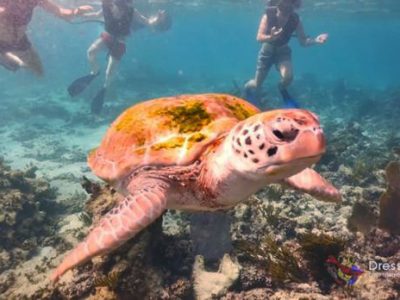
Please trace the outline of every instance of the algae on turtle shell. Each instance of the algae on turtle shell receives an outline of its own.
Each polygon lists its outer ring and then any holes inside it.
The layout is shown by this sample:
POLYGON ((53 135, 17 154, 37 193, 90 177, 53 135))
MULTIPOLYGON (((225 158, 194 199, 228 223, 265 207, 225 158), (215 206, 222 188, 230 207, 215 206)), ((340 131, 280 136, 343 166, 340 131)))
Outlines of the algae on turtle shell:
POLYGON ((212 121, 211 116, 207 112, 201 102, 195 100, 191 101, 184 105, 171 108, 166 110, 162 110, 159 114, 171 116, 170 126, 174 128, 179 128, 179 133, 184 133, 197 132, 212 121))

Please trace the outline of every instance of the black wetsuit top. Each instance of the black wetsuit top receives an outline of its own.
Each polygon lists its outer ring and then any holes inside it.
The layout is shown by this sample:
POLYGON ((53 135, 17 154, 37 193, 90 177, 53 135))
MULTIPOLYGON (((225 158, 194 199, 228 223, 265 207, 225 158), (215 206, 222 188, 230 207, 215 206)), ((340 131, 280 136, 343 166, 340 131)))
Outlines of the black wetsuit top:
POLYGON ((32 18, 34 8, 43 0, 0 0, 0 6, 3 6, 5 9, 4 16, 1 16, 6 19, 13 25, 17 27, 21 26, 25 26, 29 24, 32 18))
MULTIPOLYGON (((275 41, 267 42, 275 46, 282 46, 287 44, 295 31, 299 23, 299 17, 296 13, 292 13, 282 30, 283 30, 279 37, 275 41)), ((278 10, 276 7, 268 7, 265 12, 267 16, 267 22, 268 24, 266 30, 266 35, 270 35, 273 27, 279 27, 277 14, 278 10)))
POLYGON ((129 35, 131 30, 131 26, 133 21, 133 17, 134 9, 133 7, 126 4, 124 0, 102 0, 102 6, 105 24, 105 30, 110 34, 115 37, 124 37, 129 35), (117 5, 122 14, 120 18, 115 18, 112 12, 112 5, 117 5))

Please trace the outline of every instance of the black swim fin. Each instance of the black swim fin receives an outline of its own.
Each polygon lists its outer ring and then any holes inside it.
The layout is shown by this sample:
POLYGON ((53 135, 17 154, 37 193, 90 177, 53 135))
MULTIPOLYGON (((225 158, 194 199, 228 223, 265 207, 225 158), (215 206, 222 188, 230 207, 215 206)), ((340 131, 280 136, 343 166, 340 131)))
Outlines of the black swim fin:
POLYGON ((286 88, 281 84, 280 83, 278 87, 282 97, 282 98, 284 102, 284 108, 289 108, 287 109, 296 108, 300 108, 300 104, 296 101, 293 98, 289 93, 286 88))
POLYGON ((90 84, 99 74, 99 72, 95 74, 90 74, 79 78, 72 82, 72 83, 68 88, 68 92, 71 97, 74 97, 78 95, 84 91, 90 84))
POLYGON ((100 114, 101 111, 103 107, 105 95, 106 93, 106 88, 104 87, 100 90, 99 90, 95 97, 92 99, 91 106, 91 112, 94 114, 100 114))

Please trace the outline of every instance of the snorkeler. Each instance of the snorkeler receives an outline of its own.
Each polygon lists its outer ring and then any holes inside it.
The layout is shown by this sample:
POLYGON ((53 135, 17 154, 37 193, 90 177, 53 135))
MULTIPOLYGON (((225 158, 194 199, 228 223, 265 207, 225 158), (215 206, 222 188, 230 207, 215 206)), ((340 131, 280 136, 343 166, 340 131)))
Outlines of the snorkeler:
POLYGON ((96 59, 98 52, 105 49, 108 51, 109 58, 105 74, 105 81, 103 86, 94 97, 91 104, 91 112, 98 115, 102 109, 106 92, 115 73, 118 65, 126 51, 125 39, 133 31, 146 27, 150 27, 157 31, 165 31, 169 29, 171 25, 171 20, 165 11, 161 11, 154 17, 150 18, 146 18, 133 7, 132 0, 103 0, 101 11, 85 14, 82 17, 93 18, 104 17, 104 22, 105 30, 101 35, 89 48, 87 52, 88 58, 91 68, 90 74, 77 79, 68 87, 68 91, 71 97, 77 96, 86 89, 93 80, 99 75, 100 69, 96 59))
POLYGON ((30 70, 34 73, 39 76, 43 75, 43 68, 39 56, 31 44, 26 34, 27 27, 32 18, 33 10, 38 6, 62 19, 69 20, 84 13, 91 11, 93 7, 86 5, 73 9, 64 8, 50 0, 0 0, 0 65, 11 71, 16 71, 21 68, 26 68, 30 70))
POLYGON ((294 32, 303 47, 325 43, 328 37, 326 33, 318 35, 316 38, 310 38, 305 34, 301 20, 295 10, 301 8, 302 0, 278 0, 276 6, 271 6, 267 8, 261 20, 258 31, 257 37, 257 41, 263 44, 258 56, 257 68, 255 78, 248 81, 245 86, 245 98, 250 101, 257 103, 259 100, 261 87, 271 67, 275 64, 280 73, 281 79, 278 87, 286 108, 298 108, 299 104, 292 98, 287 89, 293 78, 293 74, 291 58, 291 49, 288 44, 294 32))

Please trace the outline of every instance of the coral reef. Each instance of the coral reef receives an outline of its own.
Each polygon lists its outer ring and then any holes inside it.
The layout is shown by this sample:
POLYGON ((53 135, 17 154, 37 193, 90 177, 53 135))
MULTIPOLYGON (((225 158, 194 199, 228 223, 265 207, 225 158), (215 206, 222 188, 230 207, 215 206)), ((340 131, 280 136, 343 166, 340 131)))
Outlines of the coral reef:
MULTIPOLYGON (((19 248, 23 255, 28 255, 32 251, 52 232, 50 214, 55 214, 60 208, 54 200, 56 196, 56 192, 46 181, 36 178, 35 172, 37 168, 33 166, 29 166, 25 171, 13 171, 0 160, 0 248, 3 252, 19 248)), ((5 260, 10 263, 12 259, 5 260)))
POLYGON ((227 290, 232 286, 239 276, 240 266, 237 262, 233 261, 228 254, 225 254, 221 261, 219 269, 217 272, 209 272, 205 271, 204 259, 201 255, 196 256, 193 268, 194 292, 195 290, 196 299, 200 300, 204 300, 221 297, 226 294, 227 290))
POLYGON ((276 285, 278 285, 288 281, 299 282, 304 281, 304 275, 300 269, 297 261, 291 252, 289 247, 282 245, 278 245, 272 237, 268 236, 258 244, 247 241, 239 240, 235 243, 237 249, 241 251, 241 256, 252 260, 258 267, 266 270, 268 275, 276 285))
POLYGON ((380 201, 380 207, 379 226, 384 229, 394 234, 400 234, 400 162, 393 161, 388 164, 386 168, 387 188, 386 192, 381 196, 380 201))
MULTIPOLYGON (((333 205, 314 201, 311 197, 273 185, 226 213, 226 219, 215 215, 215 220, 206 224, 200 215, 196 226, 191 228, 192 215, 170 210, 157 222, 120 248, 68 272, 56 286, 49 283, 48 276, 68 250, 84 238, 91 225, 95 223, 120 200, 110 187, 93 182, 85 161, 86 151, 95 146, 99 135, 116 115, 130 103, 117 99, 105 106, 105 118, 95 118, 84 112, 88 103, 68 102, 67 111, 51 106, 47 109, 42 107, 47 99, 20 98, 21 104, 5 103, 0 109, 4 116, 0 121, 1 151, 19 167, 33 161, 24 171, 13 171, 0 162, 0 299, 193 299, 202 291, 205 298, 230 299, 400 299, 400 288, 396 274, 368 270, 369 262, 400 262, 400 248, 397 186, 398 182, 398 163, 391 163, 386 177, 385 166, 391 161, 399 159, 400 135, 398 131, 399 99, 399 88, 378 91, 354 86, 347 79, 334 82, 332 86, 320 84, 315 76, 307 75, 293 83, 293 88, 302 104, 320 115, 327 137, 328 150, 317 170, 341 189, 343 205, 333 205), (352 289, 337 285, 326 270, 325 259, 327 255, 351 257, 364 272, 352 289), (215 258, 228 251, 235 267, 229 273, 218 269, 220 262, 215 258), (214 290, 203 283, 209 276, 221 278, 214 290), (35 174, 46 177, 58 190, 58 194, 42 179, 35 178, 35 174), (40 101, 36 117, 31 114, 34 101, 40 101), (221 247, 216 255, 208 249, 210 244, 221 247), (204 266, 195 255, 200 252, 204 253, 204 266), (206 232, 216 226, 222 230, 206 232), (236 268, 236 257, 241 269, 236 268), (225 229, 231 227, 230 236, 225 229), (70 105, 76 107, 72 114, 70 105)), ((126 99, 154 98, 147 88, 137 87, 141 90, 133 95, 121 89, 126 99)), ((271 88, 267 95, 268 107, 281 105, 271 88)), ((239 84, 234 83, 233 89, 228 81, 228 86, 214 86, 216 90, 231 90, 240 94, 239 84)), ((60 101, 54 105, 64 107, 64 98, 54 94, 60 101)), ((196 88, 188 84, 188 90, 195 92, 196 88)))
POLYGON ((20 286, 22 280, 32 286, 38 285, 51 264, 51 259, 55 256, 56 250, 65 251, 66 242, 55 233, 57 215, 62 211, 63 206, 54 201, 57 193, 45 180, 36 178, 37 167, 30 165, 23 171, 15 171, 8 167, 0 159, 0 294, 6 295, 14 285, 20 286), (36 276, 40 274, 41 280, 36 276))
POLYGON ((344 241, 340 240, 340 239, 323 234, 318 235, 311 233, 307 233, 300 237, 300 243, 302 252, 304 257, 309 265, 309 269, 313 278, 319 281, 321 288, 326 289, 325 285, 330 283, 332 280, 325 266, 325 262, 329 256, 338 257, 340 253, 344 250, 344 241))
POLYGON ((369 231, 376 225, 377 221, 377 217, 373 210, 373 208, 365 202, 356 202, 353 206, 351 215, 348 219, 348 226, 349 230, 362 232, 364 234, 368 234, 369 231))

